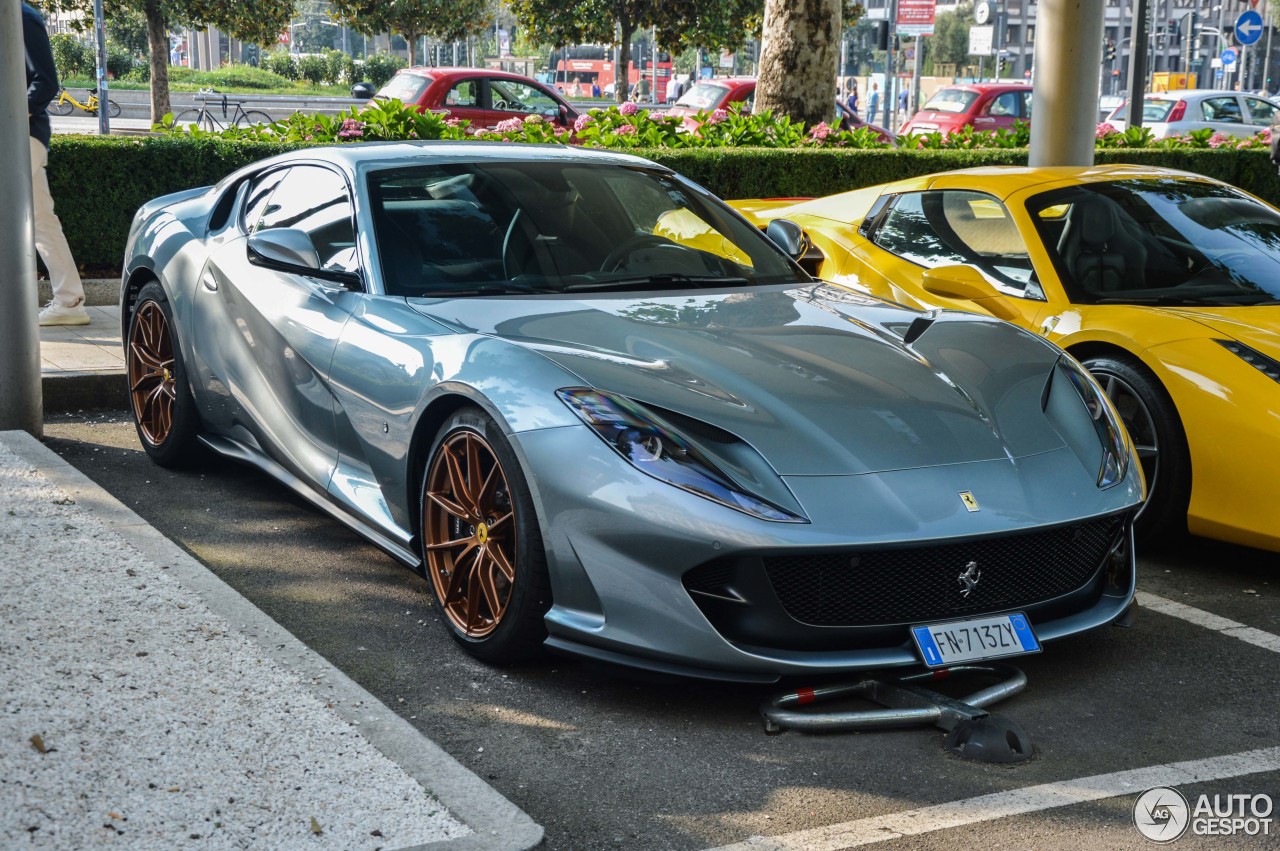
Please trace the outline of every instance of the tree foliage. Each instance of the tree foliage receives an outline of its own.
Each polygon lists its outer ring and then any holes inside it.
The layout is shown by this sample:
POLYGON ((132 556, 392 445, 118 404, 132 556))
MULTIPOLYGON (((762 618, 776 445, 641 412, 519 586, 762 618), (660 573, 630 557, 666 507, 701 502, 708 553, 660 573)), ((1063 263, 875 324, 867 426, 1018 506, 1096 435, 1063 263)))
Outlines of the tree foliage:
POLYGON ((463 40, 492 26, 494 13, 490 0, 332 0, 333 15, 358 31, 369 34, 390 31, 403 36, 408 46, 410 65, 415 64, 417 41, 423 35, 449 42, 463 40))
POLYGON ((969 31, 972 21, 972 5, 966 4, 958 7, 955 11, 939 13, 936 17, 935 30, 929 45, 929 66, 934 69, 939 64, 953 65, 960 69, 971 63, 973 59, 968 55, 969 31))
MULTIPOLYGON (((532 40, 543 45, 607 44, 620 46, 619 67, 625 70, 630 65, 632 36, 638 31, 651 28, 656 29, 658 45, 674 53, 690 47, 736 50, 761 26, 764 0, 510 0, 510 7, 520 25, 532 40)), ((627 85, 619 83, 616 96, 620 102, 626 98, 627 85)))
MULTIPOLYGON (((197 30, 213 26, 241 40, 262 45, 274 43, 281 32, 287 29, 293 12, 294 0, 237 0, 233 3, 222 0, 105 0, 104 15, 110 20, 139 12, 145 17, 151 69, 152 120, 157 120, 169 111, 168 67, 169 53, 168 30, 170 26, 186 26, 197 30)), ((45 12, 79 13, 78 21, 85 29, 93 26, 93 0, 33 0, 45 12)))

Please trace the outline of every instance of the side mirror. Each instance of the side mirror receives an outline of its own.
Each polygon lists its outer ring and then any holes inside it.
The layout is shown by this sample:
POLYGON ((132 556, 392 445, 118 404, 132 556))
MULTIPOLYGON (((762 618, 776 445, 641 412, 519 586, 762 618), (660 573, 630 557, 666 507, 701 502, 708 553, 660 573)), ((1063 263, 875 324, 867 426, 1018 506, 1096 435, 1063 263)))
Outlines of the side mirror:
POLYGON ((928 269, 923 273, 922 284, 926 291, 937 296, 950 299, 967 300, 1000 319, 1011 320, 1020 316, 979 270, 972 266, 956 264, 928 269))
POLYGON ((255 232, 247 239, 247 256, 251 264, 298 272, 309 273, 320 272, 318 253, 309 235, 304 231, 292 228, 279 228, 255 232))
POLYGON ((768 223, 766 230, 766 235, 791 258, 797 262, 808 252, 810 245, 810 238, 798 224, 786 219, 776 219, 768 223))

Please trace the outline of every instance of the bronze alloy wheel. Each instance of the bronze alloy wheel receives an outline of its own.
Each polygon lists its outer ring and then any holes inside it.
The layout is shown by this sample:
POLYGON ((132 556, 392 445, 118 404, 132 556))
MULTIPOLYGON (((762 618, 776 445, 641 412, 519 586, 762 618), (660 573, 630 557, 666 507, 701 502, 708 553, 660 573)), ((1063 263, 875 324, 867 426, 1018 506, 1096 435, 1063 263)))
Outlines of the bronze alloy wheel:
POLYGON ((493 449, 482 435, 466 429, 451 433, 437 449, 427 474, 423 504, 423 533, 427 567, 439 601, 453 626, 468 638, 479 639, 488 636, 498 627, 510 603, 516 580, 517 550, 517 520, 506 476, 493 449))
POLYGON ((140 433, 153 447, 163 444, 173 428, 176 396, 176 384, 173 339, 168 320, 159 302, 147 300, 140 305, 131 326, 127 356, 130 393, 134 416, 140 433))

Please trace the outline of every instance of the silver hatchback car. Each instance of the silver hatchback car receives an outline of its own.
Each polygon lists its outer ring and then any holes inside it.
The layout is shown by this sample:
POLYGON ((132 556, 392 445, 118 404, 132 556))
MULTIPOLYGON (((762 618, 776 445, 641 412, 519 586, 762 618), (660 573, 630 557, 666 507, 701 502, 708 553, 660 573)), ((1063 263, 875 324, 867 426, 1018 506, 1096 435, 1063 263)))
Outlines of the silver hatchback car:
MULTIPOLYGON (((1175 90, 1148 94, 1143 100, 1143 125, 1151 129, 1156 139, 1182 135, 1195 130, 1208 129, 1234 137, 1248 137, 1271 126, 1280 107, 1276 102, 1251 94, 1227 90, 1175 90)), ((1126 128, 1127 102, 1123 102, 1111 114, 1107 121, 1119 130, 1126 128)))

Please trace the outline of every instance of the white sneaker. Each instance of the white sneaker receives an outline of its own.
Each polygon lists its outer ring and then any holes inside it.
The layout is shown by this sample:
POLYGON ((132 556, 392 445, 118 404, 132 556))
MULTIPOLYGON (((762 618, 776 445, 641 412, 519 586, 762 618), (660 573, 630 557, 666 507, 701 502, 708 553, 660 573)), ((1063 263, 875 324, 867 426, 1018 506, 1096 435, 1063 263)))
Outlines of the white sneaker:
POLYGON ((69 307, 58 304, 56 300, 52 300, 39 312, 39 326, 74 326, 91 324, 91 319, 83 304, 69 307))

